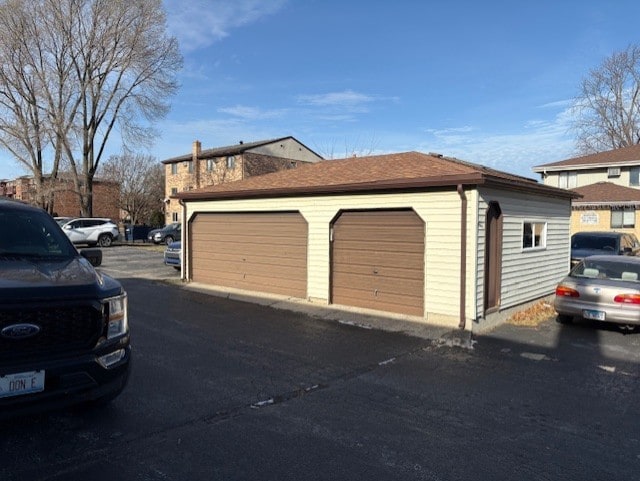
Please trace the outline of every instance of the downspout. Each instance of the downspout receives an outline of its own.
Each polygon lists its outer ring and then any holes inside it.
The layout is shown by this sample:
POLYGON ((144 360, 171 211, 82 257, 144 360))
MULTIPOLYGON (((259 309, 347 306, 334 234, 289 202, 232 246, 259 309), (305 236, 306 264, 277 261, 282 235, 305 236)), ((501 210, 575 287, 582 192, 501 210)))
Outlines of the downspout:
POLYGON ((460 248, 460 300, 459 313, 460 311, 459 329, 464 330, 466 325, 466 272, 467 268, 466 264, 467 244, 467 200, 462 183, 457 185, 457 193, 459 194, 461 201, 461 221, 460 229, 461 233, 460 248))
MULTIPOLYGON (((181 280, 184 281, 189 278, 186 271, 186 255, 185 255, 187 251, 186 246, 187 229, 188 227, 185 221, 186 217, 186 205, 182 198, 177 201, 182 208, 181 224, 182 222, 181 239, 181 250, 182 254, 181 269, 181 280)), ((189 248, 188 252, 192 251, 189 248)))

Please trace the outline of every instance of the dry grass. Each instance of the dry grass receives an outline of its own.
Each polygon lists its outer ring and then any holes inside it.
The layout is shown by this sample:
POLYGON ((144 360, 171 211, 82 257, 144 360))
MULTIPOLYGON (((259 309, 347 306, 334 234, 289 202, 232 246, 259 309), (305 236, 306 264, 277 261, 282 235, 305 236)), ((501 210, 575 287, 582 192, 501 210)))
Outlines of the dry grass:
POLYGON ((515 313, 507 319, 507 323, 518 326, 529 327, 536 327, 541 323, 555 316, 555 311, 550 303, 546 301, 541 301, 523 310, 515 313))

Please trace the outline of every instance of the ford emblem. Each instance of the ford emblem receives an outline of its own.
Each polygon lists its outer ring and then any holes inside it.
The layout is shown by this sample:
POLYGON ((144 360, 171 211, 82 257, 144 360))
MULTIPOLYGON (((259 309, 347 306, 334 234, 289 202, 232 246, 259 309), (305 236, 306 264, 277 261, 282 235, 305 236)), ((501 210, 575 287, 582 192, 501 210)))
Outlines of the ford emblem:
POLYGON ((13 324, 5 327, 0 331, 0 335, 5 338, 10 339, 23 339, 32 337, 38 334, 41 330, 40 326, 34 324, 28 323, 21 323, 17 324, 13 324))

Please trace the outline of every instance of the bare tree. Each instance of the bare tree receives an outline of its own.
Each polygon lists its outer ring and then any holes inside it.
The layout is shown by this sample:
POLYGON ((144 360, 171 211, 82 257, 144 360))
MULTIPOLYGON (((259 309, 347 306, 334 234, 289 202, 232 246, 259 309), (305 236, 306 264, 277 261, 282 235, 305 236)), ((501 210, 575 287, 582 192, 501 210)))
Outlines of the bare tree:
POLYGON ((374 155, 377 149, 378 141, 373 134, 370 139, 364 141, 359 137, 351 140, 345 139, 342 141, 343 147, 338 147, 339 142, 334 139, 324 145, 316 147, 316 149, 324 159, 332 159, 356 157, 362 157, 374 155))
MULTIPOLYGON (((56 189, 56 179, 62 152, 62 143, 53 141, 57 135, 51 121, 56 115, 53 97, 57 97, 58 111, 65 92, 60 87, 60 76, 64 74, 64 59, 58 44, 41 26, 48 22, 47 18, 40 18, 41 5, 37 3, 30 5, 22 1, 14 0, 0 3, 0 145, 11 153, 15 159, 30 171, 33 177, 35 203, 53 212, 53 193, 56 189), (46 158, 51 162, 45 166, 46 158)), ((58 133, 65 133, 64 126, 58 133)))
POLYGON ((125 154, 110 157, 100 168, 101 176, 120 184, 120 195, 118 201, 118 207, 127 213, 132 224, 150 223, 153 214, 161 208, 164 195, 164 168, 152 156, 137 154, 133 155, 125 154))
POLYGON ((82 215, 92 215, 92 183, 111 137, 119 134, 124 146, 136 149, 141 145, 149 144, 155 135, 152 124, 166 115, 169 107, 168 100, 177 90, 176 74, 182 63, 176 39, 166 34, 166 20, 161 0, 0 0, 1 58, 8 82, 0 76, 0 88, 5 99, 9 99, 3 107, 10 115, 6 127, 0 126, 0 130, 8 139, 1 144, 8 149, 19 159, 24 159, 35 175, 43 170, 42 155, 48 148, 56 166, 64 161, 80 197, 82 215), (20 137, 21 118, 27 126, 20 137), (34 139, 39 139, 42 145, 33 147, 34 139), (25 154, 24 143, 31 148, 25 154))
POLYGON ((576 132, 578 149, 585 154, 624 147, 640 143, 640 46, 630 45, 626 50, 616 53, 605 59, 599 67, 590 71, 587 77, 583 79, 579 93, 574 104, 576 119, 573 126, 576 132))

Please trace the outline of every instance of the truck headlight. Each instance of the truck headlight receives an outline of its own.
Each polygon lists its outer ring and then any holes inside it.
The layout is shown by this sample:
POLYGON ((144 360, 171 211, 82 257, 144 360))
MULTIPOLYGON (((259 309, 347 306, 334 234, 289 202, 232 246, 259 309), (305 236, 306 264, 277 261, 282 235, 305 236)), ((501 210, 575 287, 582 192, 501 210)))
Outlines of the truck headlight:
POLYGON ((106 315, 108 324, 107 329, 107 339, 115 338, 128 332, 128 311, 127 294, 124 293, 118 296, 106 299, 105 302, 106 315))

